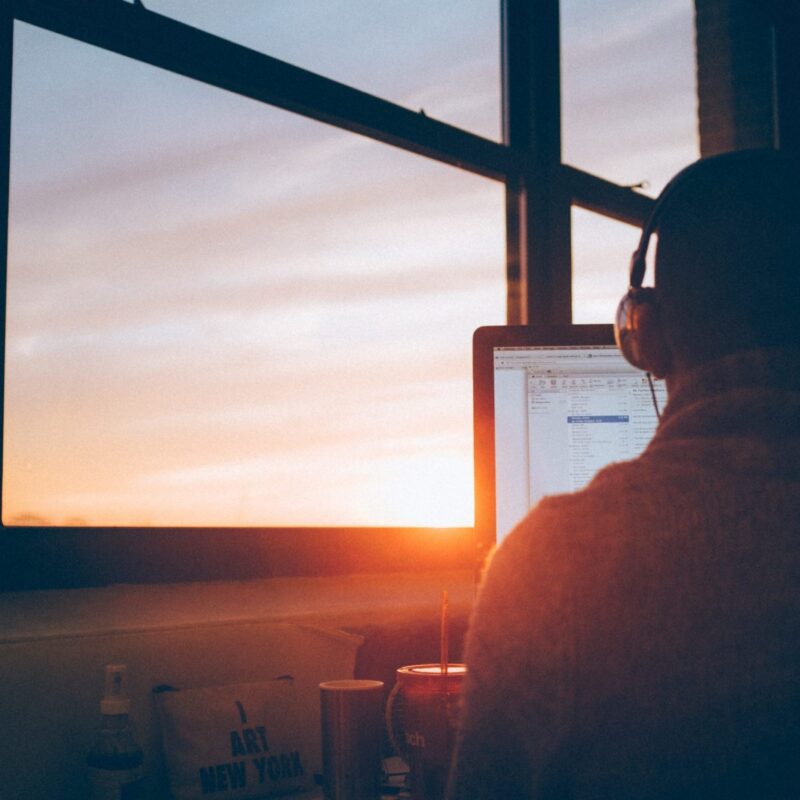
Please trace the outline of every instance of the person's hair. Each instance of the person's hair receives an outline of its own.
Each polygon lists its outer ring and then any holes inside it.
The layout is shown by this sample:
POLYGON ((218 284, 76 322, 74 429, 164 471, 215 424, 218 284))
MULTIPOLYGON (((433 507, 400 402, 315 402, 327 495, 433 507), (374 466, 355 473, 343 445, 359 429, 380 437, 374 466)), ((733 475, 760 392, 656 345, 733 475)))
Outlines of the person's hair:
POLYGON ((800 159, 777 151, 750 151, 711 158, 696 164, 665 200, 656 229, 658 240, 655 265, 657 294, 664 335, 673 352, 688 363, 698 363, 733 352, 772 345, 800 345, 800 159))

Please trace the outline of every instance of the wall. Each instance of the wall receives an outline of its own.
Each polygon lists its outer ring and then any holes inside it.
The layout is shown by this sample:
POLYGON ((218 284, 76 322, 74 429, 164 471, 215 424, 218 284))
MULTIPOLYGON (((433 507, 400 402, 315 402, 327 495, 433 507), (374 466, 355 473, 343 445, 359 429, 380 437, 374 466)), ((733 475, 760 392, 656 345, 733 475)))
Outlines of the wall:
POLYGON ((705 156, 741 149, 774 147, 776 138, 776 110, 774 106, 774 65, 773 35, 769 17, 759 5, 749 0, 695 0, 696 20, 698 114, 701 154, 705 156))

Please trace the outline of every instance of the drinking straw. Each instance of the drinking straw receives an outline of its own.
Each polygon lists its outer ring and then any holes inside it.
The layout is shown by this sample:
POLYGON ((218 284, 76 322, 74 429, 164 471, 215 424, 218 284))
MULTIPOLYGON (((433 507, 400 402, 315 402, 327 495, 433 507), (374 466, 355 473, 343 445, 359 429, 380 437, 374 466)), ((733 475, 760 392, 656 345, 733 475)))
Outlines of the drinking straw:
POLYGON ((440 670, 442 675, 446 676, 448 672, 448 591, 445 589, 442 594, 440 622, 440 670))

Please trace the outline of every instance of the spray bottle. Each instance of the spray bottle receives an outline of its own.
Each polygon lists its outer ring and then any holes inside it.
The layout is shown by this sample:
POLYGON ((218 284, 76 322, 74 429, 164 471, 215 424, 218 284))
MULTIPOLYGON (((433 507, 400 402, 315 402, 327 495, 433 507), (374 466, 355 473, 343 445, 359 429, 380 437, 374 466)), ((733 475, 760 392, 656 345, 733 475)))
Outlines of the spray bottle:
POLYGON ((111 664, 106 666, 104 695, 100 703, 102 720, 93 745, 87 757, 91 800, 141 800, 144 796, 143 752, 136 739, 130 716, 130 700, 127 693, 127 670, 125 665, 111 664))

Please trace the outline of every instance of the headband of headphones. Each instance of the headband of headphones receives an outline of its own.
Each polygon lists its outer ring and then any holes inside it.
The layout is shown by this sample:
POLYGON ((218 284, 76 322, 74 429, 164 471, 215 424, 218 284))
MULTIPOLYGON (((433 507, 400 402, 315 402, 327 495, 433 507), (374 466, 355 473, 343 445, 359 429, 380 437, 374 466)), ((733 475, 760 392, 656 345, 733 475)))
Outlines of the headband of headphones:
POLYGON ((631 257, 629 273, 629 289, 637 289, 642 287, 646 268, 646 258, 650 240, 659 222, 665 204, 678 188, 694 179, 695 174, 706 172, 722 162, 736 163, 743 162, 767 162, 774 160, 778 151, 769 149, 735 151, 704 158, 694 162, 677 173, 667 184, 657 198, 642 231, 639 243, 631 257))

